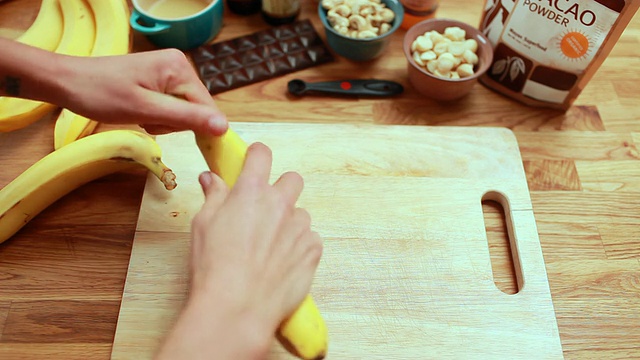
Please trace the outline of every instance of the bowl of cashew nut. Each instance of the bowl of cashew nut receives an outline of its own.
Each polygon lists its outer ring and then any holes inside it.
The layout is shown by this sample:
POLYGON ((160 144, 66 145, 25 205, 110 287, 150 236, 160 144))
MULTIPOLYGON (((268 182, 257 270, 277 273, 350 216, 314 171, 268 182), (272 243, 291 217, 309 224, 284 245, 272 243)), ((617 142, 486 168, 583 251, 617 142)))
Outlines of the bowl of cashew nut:
POLYGON ((321 0, 318 5, 318 13, 325 29, 327 43, 337 54, 353 61, 366 61, 374 59, 382 55, 389 44, 390 37, 399 27, 403 20, 404 12, 402 5, 398 0, 321 0))
POLYGON ((488 70, 493 58, 493 48, 489 41, 477 28, 457 20, 435 18, 420 22, 411 27, 405 34, 403 45, 403 49, 408 62, 407 68, 409 81, 418 92, 432 99, 446 101, 459 99, 470 93, 479 78, 488 70))

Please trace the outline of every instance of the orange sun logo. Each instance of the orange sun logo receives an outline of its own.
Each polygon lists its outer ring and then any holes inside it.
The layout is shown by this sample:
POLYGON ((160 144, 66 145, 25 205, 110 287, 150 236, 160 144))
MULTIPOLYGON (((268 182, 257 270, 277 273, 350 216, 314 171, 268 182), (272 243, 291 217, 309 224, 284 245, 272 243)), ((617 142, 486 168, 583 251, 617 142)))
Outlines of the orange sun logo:
POLYGON ((563 55, 570 59, 574 59, 578 60, 586 56, 590 49, 590 44, 589 39, 585 35, 580 32, 576 31, 570 31, 563 36, 560 41, 560 49, 563 55))

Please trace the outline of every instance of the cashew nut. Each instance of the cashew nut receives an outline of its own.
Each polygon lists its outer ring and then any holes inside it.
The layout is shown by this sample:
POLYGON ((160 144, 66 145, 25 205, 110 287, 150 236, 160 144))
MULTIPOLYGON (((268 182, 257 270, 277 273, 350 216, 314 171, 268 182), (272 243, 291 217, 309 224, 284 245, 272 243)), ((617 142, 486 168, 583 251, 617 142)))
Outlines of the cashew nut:
POLYGON ((391 25, 387 23, 384 23, 380 25, 380 34, 383 34, 387 32, 391 29, 391 25))
POLYGON ((352 29, 359 30, 363 30, 369 28, 369 24, 365 18, 359 15, 351 15, 349 18, 349 27, 352 29))
POLYGON ((349 30, 348 29, 347 27, 341 26, 334 26, 334 29, 339 33, 343 35, 347 35, 349 30))
POLYGON ((385 5, 380 3, 377 3, 373 2, 372 5, 374 9, 374 13, 380 13, 385 7, 385 5))
POLYGON ((351 8, 345 4, 342 4, 332 9, 333 10, 338 14, 344 17, 349 17, 351 14, 351 8))
POLYGON ((394 11, 390 9, 380 0, 321 0, 323 8, 327 10, 327 20, 332 27, 339 33, 349 37, 358 38, 368 38, 387 33, 392 29, 392 23, 396 18, 394 11))
POLYGON ((322 0, 321 4, 324 9, 329 10, 337 6, 337 4, 336 0, 322 0))
POLYGON ((372 14, 376 12, 375 8, 371 5, 367 5, 360 8, 360 10, 359 14, 362 16, 366 16, 372 14))
POLYGON ((346 18, 342 16, 335 14, 328 14, 327 19, 332 26, 340 26, 349 27, 349 20, 346 18))
MULTIPOLYGON (((350 4, 352 11, 353 14, 357 14, 360 12, 360 8, 367 5, 370 2, 367 0, 351 0, 350 3, 350 4)), ((350 0, 346 0, 348 1, 350 0)))
POLYGON ((388 8, 384 8, 380 13, 381 18, 383 22, 389 23, 392 22, 395 16, 394 12, 390 9, 388 8))
POLYGON ((376 15, 367 15, 366 19, 368 20, 372 27, 378 27, 380 26, 382 22, 382 17, 378 14, 374 14, 376 15))
POLYGON ((374 31, 370 30, 365 30, 358 33, 358 38, 363 39, 368 38, 372 38, 377 36, 377 35, 374 31))

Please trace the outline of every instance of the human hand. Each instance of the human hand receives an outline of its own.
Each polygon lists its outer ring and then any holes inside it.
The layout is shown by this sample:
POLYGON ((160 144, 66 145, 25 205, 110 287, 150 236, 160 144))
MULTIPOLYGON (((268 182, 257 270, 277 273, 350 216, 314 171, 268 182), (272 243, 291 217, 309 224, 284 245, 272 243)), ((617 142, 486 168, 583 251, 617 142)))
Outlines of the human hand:
POLYGON ((190 130, 215 135, 221 135, 227 130, 228 124, 224 114, 220 111, 206 88, 183 53, 175 49, 161 50, 106 57, 62 57, 60 62, 65 71, 61 73, 60 86, 63 90, 53 102, 76 113, 100 122, 126 124, 124 123, 139 124, 152 134, 160 134, 173 131, 190 130))
POLYGON ((222 179, 210 173, 203 173, 199 179, 206 197, 203 207, 194 218, 192 226, 192 296, 215 299, 231 306, 230 311, 240 314, 249 314, 266 326, 267 334, 272 336, 281 322, 295 310, 309 292, 314 274, 321 256, 322 244, 319 235, 310 228, 311 220, 308 211, 295 206, 303 188, 303 180, 297 173, 289 172, 282 175, 273 185, 269 184, 272 160, 271 150, 258 142, 249 147, 243 169, 233 189, 229 191, 222 179))
POLYGON ((264 358, 268 352, 278 327, 283 320, 294 312, 308 293, 322 252, 322 245, 319 235, 310 229, 310 217, 307 211, 295 206, 303 187, 301 175, 291 172, 283 174, 273 185, 268 184, 272 161, 271 149, 257 142, 249 147, 243 169, 233 189, 229 191, 223 180, 209 172, 203 173, 199 179, 205 195, 205 202, 192 221, 191 264, 191 284, 187 303, 173 328, 155 356, 155 360, 176 359, 207 359, 215 354, 216 359, 251 360, 264 358))

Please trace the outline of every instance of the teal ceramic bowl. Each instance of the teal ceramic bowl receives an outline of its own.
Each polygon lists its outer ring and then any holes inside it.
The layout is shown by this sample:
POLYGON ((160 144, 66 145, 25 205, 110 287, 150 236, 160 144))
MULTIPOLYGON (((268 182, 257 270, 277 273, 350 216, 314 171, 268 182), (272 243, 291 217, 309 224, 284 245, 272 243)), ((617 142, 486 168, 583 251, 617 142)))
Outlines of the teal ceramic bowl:
POLYGON ((386 7, 392 10, 395 15, 389 31, 379 36, 371 38, 361 39, 349 37, 341 34, 332 27, 327 18, 328 11, 322 7, 322 0, 318 5, 318 13, 324 27, 326 36, 326 41, 331 49, 341 56, 354 61, 366 61, 374 59, 382 55, 390 42, 391 36, 400 26, 403 20, 404 14, 404 10, 399 0, 382 0, 386 7))
POLYGON ((136 31, 144 35, 156 46, 162 48, 176 48, 182 50, 188 50, 202 45, 208 42, 218 35, 223 25, 223 17, 224 9, 223 0, 206 0, 209 4, 202 10, 194 14, 178 18, 167 19, 151 15, 148 10, 159 0, 132 0, 133 9, 129 20, 132 28, 136 31))

